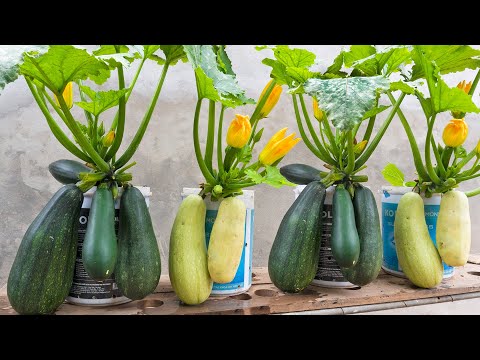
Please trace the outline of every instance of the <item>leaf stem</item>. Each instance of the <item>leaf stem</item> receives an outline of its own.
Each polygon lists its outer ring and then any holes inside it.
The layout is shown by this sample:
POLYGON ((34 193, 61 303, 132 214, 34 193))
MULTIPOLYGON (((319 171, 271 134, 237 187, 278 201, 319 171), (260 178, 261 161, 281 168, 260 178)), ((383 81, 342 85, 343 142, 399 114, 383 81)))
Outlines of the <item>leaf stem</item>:
POLYGON ((347 145, 348 161, 345 170, 346 175, 350 175, 353 170, 354 170, 355 166, 355 157, 353 140, 354 136, 352 130, 351 130, 347 132, 347 145))
POLYGON ((219 119, 219 125, 217 133, 217 160, 219 172, 219 178, 224 173, 224 169, 222 151, 223 151, 222 144, 223 133, 222 132, 225 106, 222 103, 219 119))
POLYGON ((215 101, 209 99, 208 129, 206 144, 206 148, 204 158, 205 163, 210 172, 213 173, 212 162, 214 145, 215 133, 215 101))
POLYGON ((202 156, 199 139, 199 121, 202 101, 201 97, 197 102, 194 119, 193 131, 194 145, 195 153, 197 160, 197 162, 203 175, 208 183, 213 186, 217 184, 216 180, 210 172, 205 163, 202 156))
POLYGON ((434 121, 435 123, 436 114, 433 114, 431 118, 428 123, 428 129, 426 138, 425 149, 425 158, 426 168, 430 178, 435 184, 440 184, 441 180, 435 172, 432 165, 430 148, 431 144, 432 134, 434 121))

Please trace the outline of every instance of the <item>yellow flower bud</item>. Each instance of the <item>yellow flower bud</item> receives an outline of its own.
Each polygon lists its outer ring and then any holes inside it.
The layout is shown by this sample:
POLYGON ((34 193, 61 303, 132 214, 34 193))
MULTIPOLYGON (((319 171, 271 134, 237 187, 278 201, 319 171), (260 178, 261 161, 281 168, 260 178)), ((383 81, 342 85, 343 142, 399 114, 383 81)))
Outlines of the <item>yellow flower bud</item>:
POLYGON ((462 90, 466 93, 468 94, 472 86, 472 82, 466 83, 464 79, 463 81, 459 82, 457 86, 457 88, 461 89, 462 90))
MULTIPOLYGON (((71 82, 69 82, 66 86, 63 92, 63 97, 66 104, 69 109, 72 108, 73 104, 73 83, 71 82)), ((55 97, 55 101, 58 106, 60 106, 58 99, 56 95, 54 95, 55 97)))
POLYGON ((115 131, 111 130, 112 131, 109 131, 107 135, 105 135, 102 142, 104 147, 108 148, 109 147, 113 144, 115 137, 115 131))
POLYGON ((357 143, 354 147, 354 152, 356 155, 360 155, 364 150, 368 142, 367 140, 364 140, 359 143, 357 143))
POLYGON ((272 137, 266 145, 262 151, 259 156, 259 161, 264 165, 271 165, 281 158, 285 156, 301 139, 300 138, 294 139, 296 133, 293 133, 286 137, 285 136, 287 128, 283 128, 274 135, 272 137))
POLYGON ((477 157, 480 157, 480 139, 475 149, 477 157))
POLYGON ((319 108, 318 103, 316 99, 313 99, 313 107, 314 117, 319 121, 321 121, 323 116, 323 114, 321 110, 319 108))
POLYGON ((250 137, 252 130, 250 121, 249 116, 245 116, 237 114, 235 118, 231 123, 228 129, 227 134, 227 144, 234 148, 240 148, 244 147, 247 143, 250 137))
POLYGON ((468 126, 464 119, 452 119, 446 126, 443 132, 442 138, 445 144, 450 147, 455 148, 463 144, 467 138, 468 132, 468 126))
MULTIPOLYGON (((268 116, 268 115, 277 103, 279 99, 282 92, 282 88, 281 86, 276 84, 273 89, 260 112, 260 114, 259 118, 262 119, 268 116)), ((260 102, 263 98, 267 90, 271 84, 273 80, 273 79, 269 81, 269 82, 265 87, 262 92, 259 98, 258 102, 260 102)))

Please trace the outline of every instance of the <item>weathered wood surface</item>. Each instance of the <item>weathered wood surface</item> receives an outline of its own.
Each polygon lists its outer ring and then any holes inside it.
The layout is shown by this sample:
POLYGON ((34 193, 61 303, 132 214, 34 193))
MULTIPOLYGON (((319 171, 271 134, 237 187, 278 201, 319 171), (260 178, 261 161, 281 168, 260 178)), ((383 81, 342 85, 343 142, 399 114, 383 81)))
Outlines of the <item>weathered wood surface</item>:
MULTIPOLYGON (((297 294, 287 294, 276 288, 271 282, 266 268, 255 268, 252 286, 248 292, 237 295, 223 297, 211 296, 205 303, 195 306, 187 306, 181 305, 170 285, 168 276, 162 276, 155 293, 142 300, 130 302, 125 304, 106 307, 78 306, 65 303, 57 310, 56 314, 81 315, 112 315, 211 314, 275 314, 339 308, 425 299, 429 299, 461 294, 480 292, 480 256, 472 255, 467 266, 457 268, 453 277, 444 281, 434 289, 425 289, 417 288, 407 280, 389 275, 382 271, 377 279, 369 285, 352 289, 334 289, 311 286, 297 294)), ((6 286, 0 289, 0 314, 16 314, 9 304, 6 294, 6 286)))

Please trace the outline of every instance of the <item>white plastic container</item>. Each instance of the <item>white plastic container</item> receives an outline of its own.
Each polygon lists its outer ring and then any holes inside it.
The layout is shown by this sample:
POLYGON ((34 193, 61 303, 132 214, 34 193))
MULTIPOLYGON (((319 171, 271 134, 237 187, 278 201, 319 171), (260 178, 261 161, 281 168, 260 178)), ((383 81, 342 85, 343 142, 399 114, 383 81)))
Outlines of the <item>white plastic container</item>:
MULTIPOLYGON (((239 294, 248 291, 252 283, 252 264, 253 246, 254 224, 254 190, 243 190, 243 195, 237 197, 244 202, 246 206, 246 215, 245 228, 244 247, 239 265, 235 277, 230 283, 224 284, 214 283, 211 295, 225 296, 226 295, 239 294)), ((217 215, 219 206, 221 201, 212 202, 208 197, 204 199, 206 206, 205 234, 207 247, 210 239, 210 235, 217 215)), ((181 196, 183 201, 188 195, 195 194, 200 194, 201 188, 183 188, 181 196)))
MULTIPOLYGON (((335 187, 331 186, 326 191, 326 195, 323 208, 322 225, 322 234, 317 272, 311 285, 330 288, 352 288, 357 286, 347 281, 342 274, 339 266, 333 256, 330 243, 332 231, 332 206, 335 187)), ((294 190, 295 200, 307 185, 299 185, 294 190)))
MULTIPOLYGON (((395 245, 394 232, 394 224, 396 211, 401 197, 405 194, 412 191, 412 188, 406 187, 382 186, 382 195, 381 199, 382 203, 382 228, 383 250, 383 258, 382 267, 386 272, 399 277, 406 277, 402 271, 398 261, 395 245)), ((436 225, 440 206, 441 194, 433 194, 432 198, 427 198, 423 197, 425 214, 425 218, 430 236, 434 244, 436 244, 436 225)), ((445 279, 452 277, 454 274, 454 268, 443 263, 444 272, 443 277, 445 279)))
MULTIPOLYGON (((77 254, 74 273, 73 283, 68 296, 66 299, 69 303, 80 305, 93 306, 105 306, 125 303, 131 300, 123 295, 118 288, 114 278, 114 272, 110 278, 102 282, 95 281, 88 276, 83 266, 82 257, 83 242, 85 235, 93 195, 96 190, 95 186, 84 194, 84 199, 80 213, 79 221, 77 254)), ((119 188, 119 194, 115 202, 115 229, 117 235, 118 233, 120 201, 123 192, 123 188, 119 188)), ((152 194, 149 187, 141 187, 137 186, 144 196, 146 201, 147 207, 149 207, 149 200, 152 194)))

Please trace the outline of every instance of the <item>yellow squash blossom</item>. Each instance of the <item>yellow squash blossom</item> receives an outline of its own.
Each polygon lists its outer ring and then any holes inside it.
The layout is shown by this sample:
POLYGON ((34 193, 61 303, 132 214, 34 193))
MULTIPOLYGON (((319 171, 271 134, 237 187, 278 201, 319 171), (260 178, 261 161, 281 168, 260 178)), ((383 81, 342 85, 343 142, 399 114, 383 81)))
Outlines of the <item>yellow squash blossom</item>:
POLYGON ((467 138, 468 132, 468 126, 464 119, 452 119, 446 126, 443 132, 442 138, 445 144, 450 147, 455 148, 463 144, 467 138))
POLYGON ((472 86, 472 82, 466 83, 464 79, 463 81, 459 82, 457 86, 457 88, 461 89, 462 90, 466 93, 468 94, 472 86))
MULTIPOLYGON (((72 108, 73 104, 73 82, 69 82, 66 86, 62 94, 66 104, 69 109, 72 108)), ((56 95, 53 96, 55 96, 55 100, 58 106, 60 106, 58 99, 56 95)))
MULTIPOLYGON (((276 84, 273 89, 260 112, 260 114, 259 118, 261 119, 266 118, 277 103, 279 99, 282 92, 282 88, 280 85, 276 84)), ((259 98, 258 102, 260 102, 263 98, 267 90, 270 86, 273 80, 273 79, 269 81, 269 82, 265 87, 262 92, 259 98)))
POLYGON ((323 114, 321 110, 319 108, 318 103, 316 99, 313 99, 313 107, 314 117, 319 121, 321 121, 323 116, 323 114))
POLYGON ((360 155, 364 150, 368 142, 367 140, 362 140, 361 142, 356 144, 354 147, 354 152, 356 155, 360 155))
POLYGON ((112 131, 109 131, 107 135, 103 138, 103 146, 107 148, 111 146, 113 144, 115 137, 115 131, 111 130, 112 131))
POLYGON ((231 123, 228 129, 227 134, 227 144, 234 148, 240 148, 244 147, 247 143, 250 137, 252 130, 250 121, 249 116, 245 116, 237 114, 235 118, 231 123))
POLYGON ((285 136, 287 128, 283 128, 274 135, 272 137, 266 145, 262 151, 259 156, 259 161, 264 165, 271 165, 281 158, 285 156, 301 139, 300 138, 294 139, 296 133, 293 133, 286 137, 285 136))
POLYGON ((480 157, 480 140, 477 144, 476 148, 475 149, 477 157, 480 157))

